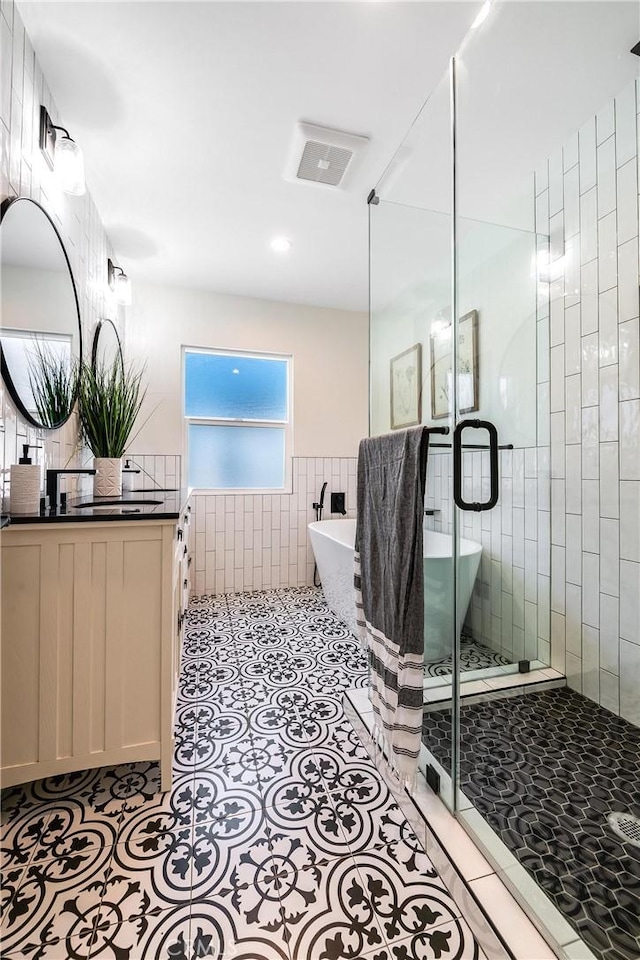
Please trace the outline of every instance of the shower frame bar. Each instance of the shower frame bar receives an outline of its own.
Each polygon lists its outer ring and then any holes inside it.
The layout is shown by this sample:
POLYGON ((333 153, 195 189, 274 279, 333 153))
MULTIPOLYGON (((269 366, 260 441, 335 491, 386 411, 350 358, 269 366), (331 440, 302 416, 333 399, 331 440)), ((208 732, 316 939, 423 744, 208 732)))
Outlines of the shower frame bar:
MULTIPOLYGON (((461 449, 484 450, 488 450, 490 449, 489 445, 462 444, 461 449)), ((452 448, 452 443, 436 443, 430 443, 430 447, 443 448, 452 448)), ((498 446, 498 450, 514 450, 514 444, 503 444, 498 446)))

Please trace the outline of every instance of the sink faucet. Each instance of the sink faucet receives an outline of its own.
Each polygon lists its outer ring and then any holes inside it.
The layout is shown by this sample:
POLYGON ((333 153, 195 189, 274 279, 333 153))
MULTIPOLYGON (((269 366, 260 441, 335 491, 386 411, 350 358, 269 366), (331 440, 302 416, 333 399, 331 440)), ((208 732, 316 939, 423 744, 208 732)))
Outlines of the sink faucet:
POLYGON ((96 475, 96 469, 48 469, 46 472, 46 493, 49 498, 49 502, 50 510, 58 512, 60 504, 59 476, 64 474, 79 475, 96 475))

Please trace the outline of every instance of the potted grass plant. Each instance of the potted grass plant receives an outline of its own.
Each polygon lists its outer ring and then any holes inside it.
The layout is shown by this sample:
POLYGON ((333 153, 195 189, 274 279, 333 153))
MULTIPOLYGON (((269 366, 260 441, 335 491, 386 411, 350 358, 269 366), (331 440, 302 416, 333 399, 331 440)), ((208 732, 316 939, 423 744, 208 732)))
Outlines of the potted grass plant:
POLYGON ((94 495, 107 497, 120 496, 122 489, 122 459, 146 393, 142 386, 143 370, 131 365, 124 365, 119 360, 111 365, 99 364, 94 366, 87 363, 83 364, 79 390, 79 412, 82 435, 94 456, 94 495))
POLYGON ((29 359, 28 375, 36 413, 40 425, 45 428, 52 429, 59 427, 67 421, 71 414, 77 398, 79 381, 79 365, 75 360, 55 352, 48 345, 37 342, 35 356, 29 359))

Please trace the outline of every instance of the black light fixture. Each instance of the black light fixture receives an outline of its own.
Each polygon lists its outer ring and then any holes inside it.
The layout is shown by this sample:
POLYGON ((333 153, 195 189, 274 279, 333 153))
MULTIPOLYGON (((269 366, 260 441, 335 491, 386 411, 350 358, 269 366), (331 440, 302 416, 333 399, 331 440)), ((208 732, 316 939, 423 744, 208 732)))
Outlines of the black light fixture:
POLYGON ((640 57, 640 41, 634 45, 631 49, 630 52, 640 57))
POLYGON ((40 131, 39 142, 40 148, 50 168, 55 171, 63 190, 67 193, 73 195, 82 195, 85 191, 84 163, 82 151, 71 137, 66 129, 53 123, 45 107, 40 105, 40 131), (62 137, 56 131, 61 131, 62 137))
POLYGON ((131 286, 131 281, 122 268, 114 263, 109 257, 107 262, 108 274, 108 285, 115 295, 116 302, 122 305, 130 305, 132 301, 131 286))

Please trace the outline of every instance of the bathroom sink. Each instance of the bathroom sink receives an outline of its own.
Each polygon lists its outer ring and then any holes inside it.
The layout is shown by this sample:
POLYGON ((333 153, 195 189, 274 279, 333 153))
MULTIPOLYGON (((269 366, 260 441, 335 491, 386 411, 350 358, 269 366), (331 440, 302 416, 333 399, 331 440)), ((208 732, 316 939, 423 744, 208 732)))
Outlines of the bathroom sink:
POLYGON ((162 500, 146 499, 121 498, 106 500, 103 499, 75 504, 73 509, 82 509, 89 508, 93 509, 104 508, 138 506, 149 506, 160 505, 164 502, 162 500))
POLYGON ((133 491, 135 493, 157 493, 164 492, 177 493, 179 490, 179 488, 164 488, 160 487, 144 488, 141 487, 133 491))

